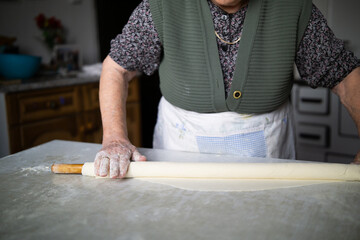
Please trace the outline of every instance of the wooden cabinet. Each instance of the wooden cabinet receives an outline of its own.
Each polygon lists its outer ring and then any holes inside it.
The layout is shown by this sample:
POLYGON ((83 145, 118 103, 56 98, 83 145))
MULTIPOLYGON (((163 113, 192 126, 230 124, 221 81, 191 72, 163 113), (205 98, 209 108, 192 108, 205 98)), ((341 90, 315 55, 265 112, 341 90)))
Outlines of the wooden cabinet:
MULTIPOLYGON (((23 92, 9 93, 6 94, 6 107, 9 138, 10 152, 13 153, 56 139, 98 143, 101 143, 102 137, 102 131, 101 116, 99 108, 98 86, 98 82, 79 85, 69 86, 23 92)), ((136 78, 130 82, 127 109, 127 118, 129 138, 135 146, 141 146, 140 100, 139 95, 138 79, 136 78)))

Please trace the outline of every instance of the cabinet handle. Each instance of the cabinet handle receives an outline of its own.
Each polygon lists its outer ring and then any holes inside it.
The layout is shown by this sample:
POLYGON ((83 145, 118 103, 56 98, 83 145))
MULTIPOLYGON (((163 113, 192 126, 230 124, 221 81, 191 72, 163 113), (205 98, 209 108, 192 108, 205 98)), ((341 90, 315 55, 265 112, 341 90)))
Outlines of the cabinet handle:
POLYGON ((88 122, 86 126, 87 130, 90 131, 94 129, 94 124, 90 122, 88 122))
POLYGON ((307 103, 322 103, 323 101, 322 99, 316 98, 301 98, 301 101, 307 103))
POLYGON ((79 128, 79 132, 82 134, 85 133, 85 126, 81 125, 79 128))
POLYGON ((50 101, 46 103, 46 106, 49 108, 54 110, 58 108, 58 104, 54 101, 50 101))
POLYGON ((90 133, 95 130, 96 130, 96 127, 94 123, 90 122, 89 122, 87 123, 85 124, 87 125, 81 125, 79 128, 80 133, 83 134, 90 133))
POLYGON ((300 137, 304 139, 319 140, 321 139, 321 136, 314 134, 301 133, 300 136, 300 137))

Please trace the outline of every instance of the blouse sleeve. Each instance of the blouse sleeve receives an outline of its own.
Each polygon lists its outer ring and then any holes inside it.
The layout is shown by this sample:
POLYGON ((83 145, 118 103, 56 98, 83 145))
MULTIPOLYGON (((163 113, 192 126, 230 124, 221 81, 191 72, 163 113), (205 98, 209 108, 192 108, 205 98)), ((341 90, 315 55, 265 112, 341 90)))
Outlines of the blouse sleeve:
POLYGON ((109 56, 121 66, 127 70, 132 71, 136 70, 144 73, 150 75, 156 71, 159 67, 162 48, 159 36, 154 26, 150 9, 149 0, 143 0, 137 7, 132 14, 123 29, 121 34, 117 35, 116 38, 111 41, 111 46, 109 56))
POLYGON ((310 20, 299 47, 296 57, 296 63, 301 79, 307 82, 312 88, 321 87, 333 88, 340 82, 353 70, 360 65, 360 61, 354 55, 354 54, 346 49, 342 40, 336 38, 334 34, 328 25, 326 20, 317 7, 313 4, 312 14, 310 20))

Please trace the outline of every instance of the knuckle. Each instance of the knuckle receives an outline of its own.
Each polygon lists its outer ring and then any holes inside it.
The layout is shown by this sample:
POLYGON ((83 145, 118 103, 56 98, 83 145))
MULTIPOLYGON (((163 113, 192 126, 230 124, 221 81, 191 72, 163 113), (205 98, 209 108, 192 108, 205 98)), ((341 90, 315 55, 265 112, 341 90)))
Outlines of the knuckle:
POLYGON ((96 155, 95 159, 99 159, 100 160, 104 158, 108 157, 108 156, 107 152, 102 150, 103 151, 98 152, 96 155))

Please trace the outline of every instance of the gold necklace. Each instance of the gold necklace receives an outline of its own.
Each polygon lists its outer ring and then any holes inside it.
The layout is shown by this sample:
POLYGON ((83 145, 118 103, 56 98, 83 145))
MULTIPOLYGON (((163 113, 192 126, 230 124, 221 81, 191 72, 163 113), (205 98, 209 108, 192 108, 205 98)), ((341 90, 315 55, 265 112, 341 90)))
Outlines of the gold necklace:
POLYGON ((226 41, 221 38, 215 30, 215 34, 218 39, 224 43, 231 45, 235 44, 241 40, 241 36, 236 40, 232 42, 230 42, 226 41))

